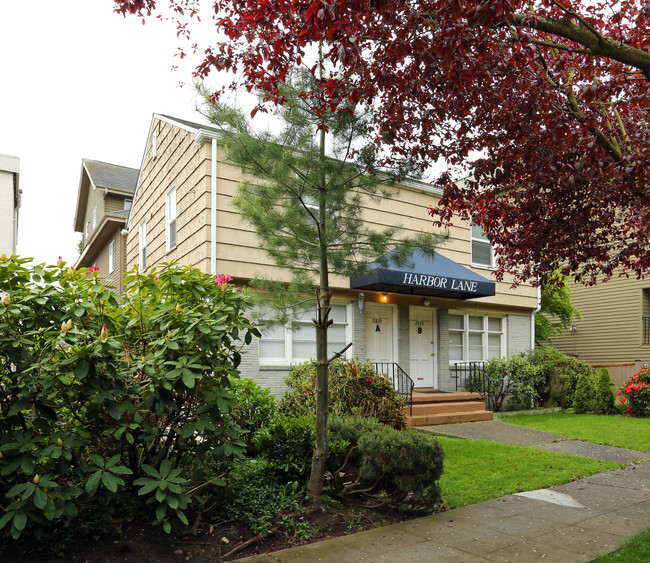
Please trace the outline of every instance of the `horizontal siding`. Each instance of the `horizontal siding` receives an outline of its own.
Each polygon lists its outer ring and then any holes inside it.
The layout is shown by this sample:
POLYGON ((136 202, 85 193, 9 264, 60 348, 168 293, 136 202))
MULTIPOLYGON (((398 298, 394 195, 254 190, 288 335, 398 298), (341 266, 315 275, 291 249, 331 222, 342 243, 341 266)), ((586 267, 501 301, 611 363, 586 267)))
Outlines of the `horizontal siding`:
MULTIPOLYGON (((132 210, 127 245, 126 260, 129 267, 138 263, 138 226, 143 217, 147 219, 148 265, 175 259, 181 263, 195 265, 208 272, 210 263, 211 147, 209 142, 201 145, 195 142, 193 134, 163 121, 154 120, 153 129, 157 135, 157 159, 151 160, 151 140, 148 141, 136 199, 132 210), (165 250, 165 193, 174 182, 177 189, 177 209, 178 247, 167 254, 165 250)), ((289 272, 279 270, 265 252, 259 249, 258 239, 251 226, 242 219, 231 202, 237 192, 241 175, 237 168, 226 162, 223 148, 220 144, 218 158, 217 200, 218 204, 216 236, 217 252, 217 271, 230 274, 241 279, 249 279, 260 274, 279 280, 288 280, 289 272)), ((369 226, 379 229, 398 222, 403 228, 403 237, 434 230, 427 212, 428 206, 436 203, 435 195, 408 188, 393 189, 391 197, 364 201, 362 216, 369 226)), ((475 311, 478 305, 483 309, 510 311, 514 308, 533 310, 536 306, 537 289, 525 285, 513 290, 510 279, 496 284, 496 296, 473 301, 453 302, 456 308, 475 311)), ((449 229, 449 238, 440 250, 442 254, 489 279, 494 279, 489 270, 471 268, 470 232, 468 223, 461 223, 449 229)), ((349 287, 348 279, 334 275, 332 283, 342 288, 349 287)), ((435 300, 441 306, 449 306, 450 300, 435 300)))
MULTIPOLYGON (((275 279, 288 280, 289 272, 280 272, 265 252, 259 249, 258 240, 253 228, 243 220, 231 202, 238 190, 240 174, 236 168, 224 161, 224 153, 220 147, 218 158, 218 212, 217 217, 218 269, 243 278, 248 278, 261 274, 275 279)), ((400 236, 406 238, 422 232, 434 232, 428 212, 428 207, 437 203, 436 195, 406 188, 391 189, 391 196, 365 200, 363 207, 363 219, 371 228, 382 229, 387 225, 396 223, 404 229, 400 236)), ((491 270, 471 267, 470 225, 466 222, 460 222, 448 229, 449 238, 440 247, 441 253, 484 277, 494 280, 491 270)), ((512 307, 534 309, 537 305, 537 289, 525 284, 516 289, 511 289, 513 277, 505 276, 504 281, 496 283, 496 296, 480 299, 481 305, 496 306, 507 304, 512 307)), ((340 279, 345 287, 349 287, 348 280, 340 279)), ((476 301, 470 301, 472 307, 476 307, 476 301)))
POLYGON ((576 284, 572 286, 572 302, 583 318, 575 322, 576 331, 567 331, 561 336, 553 340, 553 345, 567 353, 575 355, 591 363, 626 362, 650 360, 650 346, 642 346, 642 297, 644 288, 650 288, 650 280, 639 280, 622 277, 616 277, 607 282, 589 287, 576 284))
POLYGON ((124 202, 125 198, 117 196, 106 196, 104 200, 105 212, 108 213, 119 211, 124 211, 124 202))

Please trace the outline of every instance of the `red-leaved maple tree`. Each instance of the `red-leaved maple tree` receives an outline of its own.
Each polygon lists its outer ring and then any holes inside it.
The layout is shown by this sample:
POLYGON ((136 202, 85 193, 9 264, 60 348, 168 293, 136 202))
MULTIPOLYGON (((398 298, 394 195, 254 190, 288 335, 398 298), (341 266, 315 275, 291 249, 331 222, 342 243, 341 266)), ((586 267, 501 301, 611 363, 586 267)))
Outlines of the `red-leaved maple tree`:
MULTIPOLYGON (((479 222, 498 251, 498 273, 513 272, 517 280, 536 279, 559 268, 588 284, 621 271, 641 276, 650 269, 650 4, 645 0, 464 0, 214 0, 213 23, 225 39, 207 47, 195 76, 205 78, 212 70, 233 72, 240 84, 267 89, 271 101, 282 102, 276 88, 291 67, 307 63, 317 45, 331 74, 321 82, 321 104, 329 109, 344 108, 343 101, 379 107, 374 140, 389 147, 393 158, 416 157, 424 167, 443 161, 447 168, 436 180, 445 195, 431 212, 435 225, 445 226, 455 213, 479 222)), ((181 33, 186 33, 188 17, 196 14, 198 0, 170 0, 181 33)), ((146 16, 157 10, 153 0, 115 0, 116 11, 146 16)))

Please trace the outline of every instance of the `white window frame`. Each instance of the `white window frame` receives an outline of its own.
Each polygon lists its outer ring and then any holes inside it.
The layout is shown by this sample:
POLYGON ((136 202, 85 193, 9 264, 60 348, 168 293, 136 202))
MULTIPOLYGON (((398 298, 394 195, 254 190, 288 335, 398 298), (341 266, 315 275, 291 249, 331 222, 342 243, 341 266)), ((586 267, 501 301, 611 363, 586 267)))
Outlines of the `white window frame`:
MULTIPOLYGON (((449 329, 449 342, 452 333, 462 333, 462 359, 452 359, 450 353, 449 364, 452 365, 458 362, 467 362, 472 361, 481 362, 497 356, 491 356, 489 351, 490 347, 489 335, 500 335, 499 352, 499 356, 506 356, 506 321, 507 317, 504 315, 495 315, 450 311, 449 316, 459 316, 463 318, 463 329, 453 329, 450 322, 449 329), (474 358, 470 359, 470 333, 477 334, 481 334, 481 359, 474 358), (469 317, 482 318, 482 326, 481 330, 470 329, 469 317), (490 330, 489 325, 489 319, 499 319, 501 327, 499 331, 490 330)), ((449 345, 451 349, 451 341, 449 345)))
POLYGON ((147 238, 146 221, 144 218, 139 225, 139 266, 140 270, 145 270, 147 266, 147 238))
MULTIPOLYGON (((294 335, 298 332, 285 325, 281 327, 274 327, 275 331, 279 329, 284 344, 283 349, 283 355, 275 357, 261 355, 261 347, 258 354, 260 366, 290 366, 288 365, 303 363, 312 359, 308 357, 297 357, 294 353, 294 335)), ((351 308, 350 303, 336 302, 332 302, 331 306, 341 306, 345 308, 346 323, 336 322, 330 326, 345 326, 345 343, 342 348, 350 341, 351 331, 351 308)), ((310 315, 304 321, 300 320, 294 322, 300 324, 313 325, 310 315)), ((349 348, 343 357, 350 358, 351 351, 349 348)), ((260 340, 264 340, 264 330, 262 330, 262 336, 260 340)), ((260 318, 264 319, 263 311, 260 318)))
POLYGON ((177 247, 177 191, 175 183, 167 192, 165 198, 165 222, 166 244, 166 253, 177 247))
POLYGON ((115 269, 115 241, 114 239, 109 243, 108 252, 108 268, 109 274, 113 272, 115 269))
POLYGON ((92 214, 92 227, 93 231, 96 227, 97 225, 97 207, 96 205, 93 209, 92 214))
POLYGON ((481 227, 473 222, 470 222, 470 236, 471 264, 473 267, 493 270, 495 266, 495 255, 493 246, 487 237, 482 231, 481 227), (475 260, 474 246, 475 244, 484 246, 485 245, 489 246, 490 263, 486 264, 475 260), (475 229, 481 229, 481 235, 475 235, 475 229))

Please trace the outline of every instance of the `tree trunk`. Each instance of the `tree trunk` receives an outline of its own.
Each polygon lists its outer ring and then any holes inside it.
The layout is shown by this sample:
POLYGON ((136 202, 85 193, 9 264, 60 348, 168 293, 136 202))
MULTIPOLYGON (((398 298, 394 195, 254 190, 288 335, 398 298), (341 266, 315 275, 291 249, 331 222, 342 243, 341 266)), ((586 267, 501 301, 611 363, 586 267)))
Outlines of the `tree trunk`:
MULTIPOLYGON (((327 212, 326 204, 327 188, 327 180, 323 174, 319 196, 319 218, 318 227, 320 270, 320 288, 317 294, 318 307, 316 329, 316 446, 313 454, 310 478, 307 488, 307 495, 312 504, 318 508, 321 504, 321 495, 324 481, 328 451, 329 365, 327 354, 327 332, 330 322, 329 318, 331 294, 328 276, 328 261, 326 228, 327 212)), ((320 130, 320 159, 325 160, 325 129, 320 130)))

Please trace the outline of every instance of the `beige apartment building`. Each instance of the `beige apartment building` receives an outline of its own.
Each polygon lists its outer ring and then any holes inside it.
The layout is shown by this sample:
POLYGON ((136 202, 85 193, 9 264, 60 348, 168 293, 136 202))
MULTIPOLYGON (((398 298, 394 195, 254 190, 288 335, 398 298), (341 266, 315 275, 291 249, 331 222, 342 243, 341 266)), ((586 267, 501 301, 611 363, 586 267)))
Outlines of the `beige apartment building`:
POLYGON ((126 236, 124 230, 133 198, 139 170, 88 159, 82 159, 82 163, 74 225, 75 232, 81 233, 80 255, 74 267, 98 267, 103 277, 120 292, 122 285, 122 275, 126 269, 126 236))
POLYGON ((584 360, 598 368, 606 367, 616 384, 621 384, 637 371, 645 363, 650 363, 650 279, 639 279, 615 276, 607 282, 591 286, 576 284, 571 286, 573 304, 581 314, 582 319, 575 320, 570 329, 553 339, 551 344, 566 353, 584 360))
MULTIPOLYGON (((493 259, 492 248, 479 229, 460 221, 449 232, 448 242, 438 249, 433 259, 414 255, 412 268, 374 267, 370 275, 355 279, 333 277, 333 325, 329 333, 333 348, 353 343, 346 355, 398 366, 411 377, 417 388, 434 388, 451 391, 456 389, 456 363, 510 355, 533 347, 533 314, 538 304, 537 289, 523 284, 513 290, 508 280, 495 283, 491 270, 493 259)), ((252 227, 244 222, 231 202, 238 189, 240 171, 228 163, 218 133, 210 126, 156 114, 152 119, 126 229, 126 269, 138 264, 142 269, 172 260, 195 266, 210 274, 231 274, 236 284, 243 286, 258 273, 277 280, 287 280, 287 273, 275 267, 260 247, 252 227)), ((309 317, 297 319, 302 328, 293 331, 282 327, 266 328, 262 337, 247 348, 241 367, 242 373, 280 395, 290 366, 315 356, 315 338, 309 317)), ((381 227, 397 223, 404 228, 403 236, 433 229, 427 210, 441 195, 427 183, 411 180, 397 187, 391 196, 365 205, 362 220, 381 227)), ((88 200, 81 205, 87 212, 92 207, 88 200)))
POLYGON ((19 188, 20 166, 20 159, 16 157, 0 154, 0 254, 4 253, 8 255, 16 252, 18 228, 19 209, 21 204, 21 191, 19 188))

